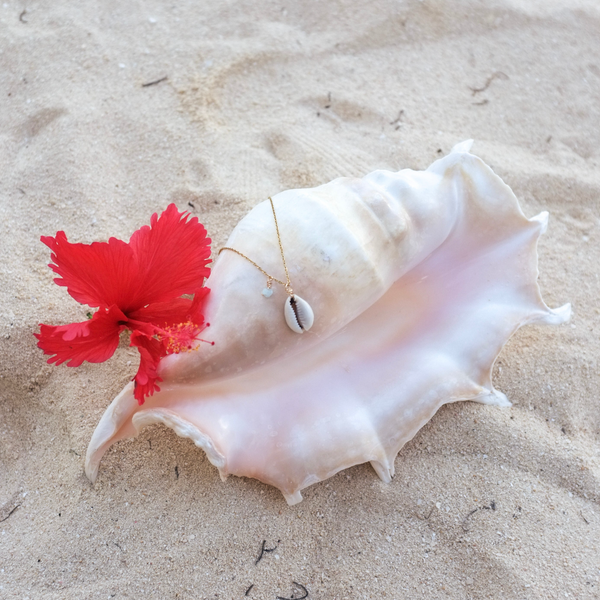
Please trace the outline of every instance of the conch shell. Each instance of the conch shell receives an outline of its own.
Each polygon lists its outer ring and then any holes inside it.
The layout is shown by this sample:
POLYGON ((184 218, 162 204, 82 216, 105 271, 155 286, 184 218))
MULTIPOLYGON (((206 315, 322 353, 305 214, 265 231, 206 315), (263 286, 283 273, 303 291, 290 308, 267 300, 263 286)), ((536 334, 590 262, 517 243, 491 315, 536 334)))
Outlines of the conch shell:
MULTIPOLYGON (((376 171, 360 179, 341 178, 316 188, 282 192, 273 198, 291 280, 295 291, 314 308, 313 327, 300 336, 290 330, 283 317, 284 290, 278 287, 270 299, 260 295, 266 278, 238 254, 222 252, 206 285, 212 290, 206 312, 212 346, 201 346, 197 352, 169 356, 160 363, 161 390, 139 407, 130 384, 112 402, 94 432, 86 457, 86 474, 94 482, 102 455, 113 442, 136 435, 147 424, 162 422, 201 447, 224 479, 230 474, 253 477, 279 488, 290 505, 301 501, 301 490, 350 466, 369 461, 381 479, 390 482, 397 453, 444 403, 467 400, 508 407, 508 399, 492 387, 491 371, 494 360, 510 336, 526 323, 560 324, 570 318, 570 305, 551 311, 542 300, 537 283, 537 239, 547 226, 547 212, 527 220, 510 188, 478 158, 469 153, 470 141, 461 143, 425 171, 376 171)), ((271 207, 265 201, 254 208, 234 229, 227 244, 250 257, 271 275, 283 272, 271 207)))

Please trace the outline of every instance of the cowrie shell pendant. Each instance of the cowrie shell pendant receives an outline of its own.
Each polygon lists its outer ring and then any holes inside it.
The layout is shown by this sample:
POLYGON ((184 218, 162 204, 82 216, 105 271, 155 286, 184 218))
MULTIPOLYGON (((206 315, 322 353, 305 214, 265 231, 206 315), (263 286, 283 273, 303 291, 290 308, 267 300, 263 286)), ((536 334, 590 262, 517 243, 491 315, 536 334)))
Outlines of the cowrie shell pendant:
POLYGON ((289 326, 291 330, 297 333, 302 333, 309 330, 312 326, 314 321, 314 314, 312 308, 305 300, 294 294, 288 297, 284 306, 284 314, 287 325, 289 326))

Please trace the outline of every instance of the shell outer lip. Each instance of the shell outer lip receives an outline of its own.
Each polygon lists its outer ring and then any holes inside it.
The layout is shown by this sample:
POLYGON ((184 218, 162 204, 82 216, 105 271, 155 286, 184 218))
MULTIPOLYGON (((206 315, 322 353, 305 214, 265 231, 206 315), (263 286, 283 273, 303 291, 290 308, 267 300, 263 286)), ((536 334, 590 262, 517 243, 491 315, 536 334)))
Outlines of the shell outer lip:
POLYGON ((295 333, 302 333, 309 330, 312 326, 314 322, 314 313, 309 303, 295 294, 288 297, 284 306, 284 316, 287 324, 295 333))

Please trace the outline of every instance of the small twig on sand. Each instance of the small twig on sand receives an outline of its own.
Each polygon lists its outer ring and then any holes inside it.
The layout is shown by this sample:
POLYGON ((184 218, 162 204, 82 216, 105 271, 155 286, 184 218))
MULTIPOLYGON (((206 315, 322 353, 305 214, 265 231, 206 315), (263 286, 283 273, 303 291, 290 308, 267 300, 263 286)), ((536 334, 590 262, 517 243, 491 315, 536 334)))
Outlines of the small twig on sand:
POLYGON ((246 591, 244 595, 244 596, 248 596, 250 592, 254 586, 254 584, 253 585, 252 583, 246 591))
POLYGON ((305 586, 302 585, 296 582, 293 582, 293 586, 294 585, 301 589, 304 594, 304 595, 300 596, 296 598, 294 592, 290 598, 280 597, 282 596, 276 596, 277 600, 303 600, 308 597, 309 593, 305 586))
POLYGON ((469 512, 463 520, 462 525, 463 531, 467 532, 468 531, 467 522, 468 519, 479 510, 479 508, 475 508, 470 513, 469 512))
POLYGON ((400 128, 402 124, 401 122, 405 111, 403 109, 399 111, 398 116, 396 119, 391 122, 390 121, 390 125, 396 125, 395 130, 401 129, 400 128))
POLYGON ((499 79, 508 80, 509 78, 505 73, 498 71, 492 74, 486 81, 483 87, 477 88, 470 87, 473 96, 488 89, 490 85, 495 79, 499 79))
POLYGON ((168 75, 163 77, 156 80, 152 81, 142 84, 142 86, 143 88, 153 86, 158 84, 168 79, 168 75))
MULTIPOLYGON (((258 557, 255 562, 255 565, 257 565, 263 557, 264 553, 270 553, 276 550, 278 546, 269 549, 265 547, 266 543, 266 540, 263 540, 260 553, 258 557)), ((278 540, 279 544, 280 540, 278 540)))
POLYGON ((0 522, 3 522, 7 520, 21 505, 19 503, 12 508, 4 518, 0 519, 0 522))
POLYGON ((435 506, 432 506, 429 512, 426 516, 421 516, 419 515, 415 512, 413 513, 415 517, 416 517, 420 520, 428 520, 431 516, 434 510, 435 506))
POLYGON ((496 506, 495 501, 492 501, 489 506, 484 506, 475 508, 469 513, 466 516, 463 520, 462 525, 463 531, 468 532, 468 528, 467 523, 468 519, 479 510, 489 510, 496 511, 496 506))

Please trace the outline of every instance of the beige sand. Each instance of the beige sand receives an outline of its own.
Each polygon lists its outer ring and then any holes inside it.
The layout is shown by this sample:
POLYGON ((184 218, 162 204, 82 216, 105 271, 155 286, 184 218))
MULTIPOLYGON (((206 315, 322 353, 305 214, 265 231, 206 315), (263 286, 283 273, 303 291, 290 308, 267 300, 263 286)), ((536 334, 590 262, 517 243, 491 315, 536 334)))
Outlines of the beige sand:
POLYGON ((313 599, 404 598, 591 598, 600 597, 600 453, 599 382, 600 4, 595 0, 260 2, 54 2, 9 0, 0 5, 0 593, 1 598, 57 599, 120 598, 238 599, 245 597, 263 600, 303 595, 293 582, 304 585, 313 599), (270 193, 291 187, 316 185, 342 175, 361 175, 375 168, 424 168, 459 140, 476 138, 474 149, 513 187, 528 217, 549 209, 550 227, 540 246, 540 285, 550 306, 573 302, 574 320, 559 328, 526 327, 511 340, 498 359, 494 382, 515 404, 506 410, 469 403, 444 407, 398 456, 394 482, 383 485, 368 465, 357 466, 306 490, 302 504, 289 508, 278 491, 253 480, 231 478, 223 484, 200 449, 161 426, 149 427, 134 441, 118 443, 105 457, 95 487, 82 474, 87 443, 105 407, 135 372, 138 354, 123 344, 109 362, 72 369, 47 365, 32 336, 38 322, 59 324, 83 319, 86 310, 52 282, 48 250, 38 240, 63 228, 72 242, 125 238, 171 201, 201 217, 218 248, 241 216, 270 193), (274 550, 254 565, 263 541, 274 550))

